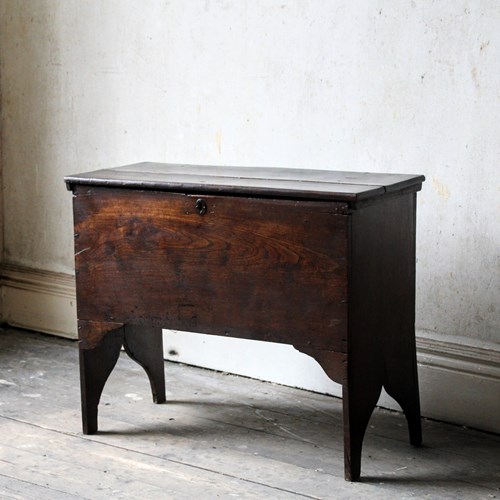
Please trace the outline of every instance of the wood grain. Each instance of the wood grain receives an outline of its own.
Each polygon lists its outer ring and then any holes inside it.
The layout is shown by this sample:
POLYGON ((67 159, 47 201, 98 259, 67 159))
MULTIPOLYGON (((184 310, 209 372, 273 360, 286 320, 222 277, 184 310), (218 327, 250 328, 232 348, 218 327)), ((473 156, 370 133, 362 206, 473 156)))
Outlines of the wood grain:
POLYGON ((347 226, 346 205, 342 203, 306 202, 229 197, 203 196, 209 209, 202 217, 195 210, 197 196, 146 191, 78 187, 75 193, 75 236, 78 314, 79 319, 138 324, 146 322, 167 328, 289 343, 346 352, 347 288, 347 226))
POLYGON ((78 317, 82 324, 98 326, 83 334, 80 353, 84 433, 97 431, 97 406, 104 383, 113 368, 123 337, 127 352, 148 371, 155 399, 164 390, 159 343, 160 327, 235 337, 287 343, 316 358, 331 379, 343 384, 345 479, 355 481, 360 478, 362 441, 383 385, 401 405, 409 423, 411 444, 420 445, 421 435, 414 332, 415 274, 415 200, 424 176, 385 174, 217 167, 151 164, 147 163, 67 177, 65 182, 74 191, 75 244, 78 317), (124 325, 120 332, 106 332, 102 325, 124 325))
POLYGON ((145 162, 126 166, 72 175, 65 177, 68 189, 72 189, 76 185, 88 185, 112 187, 125 187, 131 189, 149 189, 179 192, 192 192, 210 194, 249 195, 254 196, 343 201, 356 201, 376 198, 388 193, 411 187, 418 191, 425 177, 420 175, 335 171, 307 169, 205 166, 145 162))
POLYGON ((357 480, 360 474, 362 441, 368 423, 383 386, 401 405, 408 419, 411 443, 417 446, 421 444, 421 430, 418 383, 416 368, 415 333, 415 193, 386 198, 382 203, 354 211, 351 216, 350 236, 349 311, 347 381, 343 388, 345 437, 346 479, 357 480))

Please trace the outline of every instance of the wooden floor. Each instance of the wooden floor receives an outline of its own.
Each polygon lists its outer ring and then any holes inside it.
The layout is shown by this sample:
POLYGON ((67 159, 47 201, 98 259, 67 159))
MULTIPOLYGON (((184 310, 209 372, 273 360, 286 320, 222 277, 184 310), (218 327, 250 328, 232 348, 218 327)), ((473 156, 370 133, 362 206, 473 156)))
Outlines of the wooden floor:
POLYGON ((0 331, 0 498, 56 499, 63 498, 106 499, 110 497, 144 499, 281 498, 369 499, 378 498, 472 499, 500 498, 500 437, 431 421, 423 421, 425 447, 414 449, 408 443, 406 424, 401 414, 377 409, 373 416, 364 443, 361 483, 348 483, 343 480, 342 421, 340 400, 295 389, 172 363, 166 363, 168 404, 154 405, 151 400, 147 378, 141 368, 123 354, 105 388, 100 407, 100 434, 84 437, 80 427, 77 343, 44 335, 8 329, 0 331))

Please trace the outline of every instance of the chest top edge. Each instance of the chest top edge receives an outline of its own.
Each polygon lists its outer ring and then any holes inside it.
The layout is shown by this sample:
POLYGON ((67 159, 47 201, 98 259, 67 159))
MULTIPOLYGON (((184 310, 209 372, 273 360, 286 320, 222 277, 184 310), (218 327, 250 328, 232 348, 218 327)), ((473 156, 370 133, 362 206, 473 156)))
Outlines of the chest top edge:
POLYGON ((64 179, 69 190, 73 190, 76 185, 183 192, 187 193, 254 196, 355 202, 379 197, 385 194, 411 189, 418 191, 426 177, 421 175, 356 172, 303 169, 258 167, 234 167, 168 164, 144 162, 136 164, 66 176, 64 179))

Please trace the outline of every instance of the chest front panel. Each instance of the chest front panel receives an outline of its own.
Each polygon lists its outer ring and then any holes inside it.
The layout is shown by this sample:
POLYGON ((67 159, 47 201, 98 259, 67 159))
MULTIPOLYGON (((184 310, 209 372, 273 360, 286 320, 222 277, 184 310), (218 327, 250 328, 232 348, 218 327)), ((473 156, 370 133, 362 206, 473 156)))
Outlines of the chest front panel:
POLYGON ((314 346, 346 352, 347 322, 348 230, 347 205, 339 202, 304 201, 192 194, 80 186, 75 191, 75 243, 78 307, 78 318, 134 324, 146 321, 167 328, 314 346))

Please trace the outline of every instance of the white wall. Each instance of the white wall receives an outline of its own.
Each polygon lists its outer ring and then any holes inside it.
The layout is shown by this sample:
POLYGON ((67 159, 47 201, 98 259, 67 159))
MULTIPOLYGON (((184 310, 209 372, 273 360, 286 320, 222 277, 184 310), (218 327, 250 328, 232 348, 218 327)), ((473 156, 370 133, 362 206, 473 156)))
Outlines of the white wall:
POLYGON ((418 206, 417 326, 420 338, 497 353, 500 345, 499 312, 499 240, 498 207, 500 131, 500 2, 493 0, 394 1, 300 0, 204 1, 66 0, 0 0, 0 67, 4 209, 4 265, 62 273, 73 273, 70 197, 61 182, 64 174, 144 160, 213 164, 252 165, 422 173, 428 176, 418 206))

